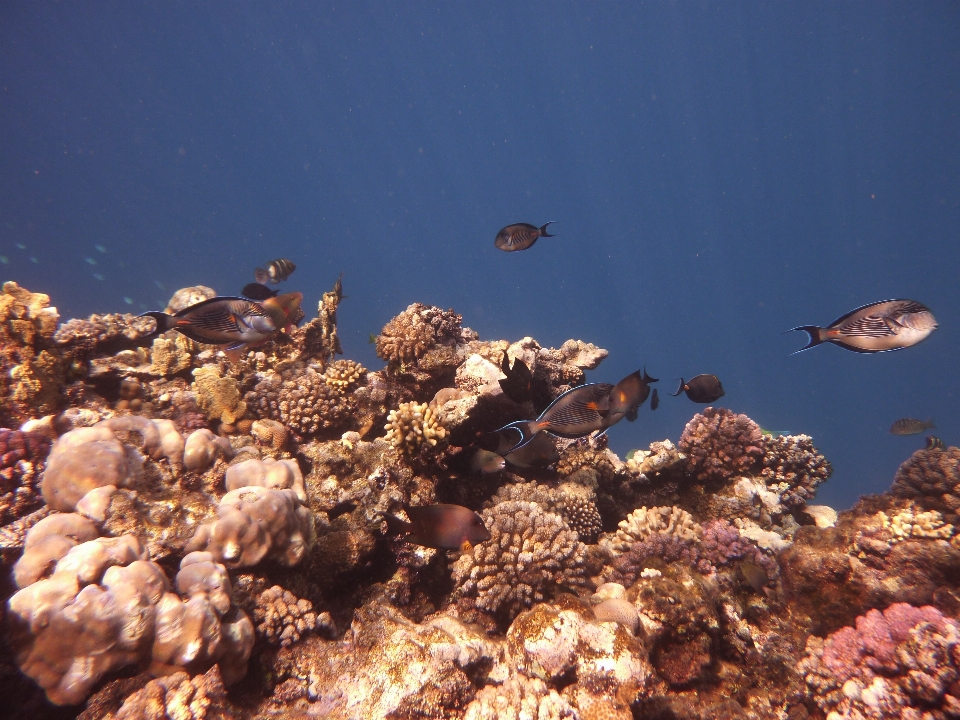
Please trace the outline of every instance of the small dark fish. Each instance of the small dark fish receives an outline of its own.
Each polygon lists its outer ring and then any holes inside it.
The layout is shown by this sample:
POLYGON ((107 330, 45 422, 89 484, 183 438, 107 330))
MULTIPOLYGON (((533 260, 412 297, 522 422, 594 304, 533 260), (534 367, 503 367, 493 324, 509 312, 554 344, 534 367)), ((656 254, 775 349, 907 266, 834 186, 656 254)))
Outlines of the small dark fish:
POLYGON ((303 316, 300 306, 303 294, 298 292, 270 298, 258 303, 243 297, 214 297, 186 308, 173 315, 157 311, 143 313, 140 317, 154 317, 157 325, 155 332, 159 333, 174 329, 197 343, 220 345, 231 361, 236 361, 247 347, 253 347, 271 339, 283 330, 287 330, 296 325, 303 316))
POLYGON ((255 280, 259 283, 264 284, 268 283, 275 284, 282 282, 288 278, 296 269, 296 265, 290 260, 284 258, 280 258, 266 263, 265 267, 255 269, 255 280))
POLYGON ((372 333, 369 333, 369 344, 376 344, 377 340, 377 336, 372 333))
POLYGON ((651 400, 651 410, 654 411, 658 408, 659 404, 659 398, 657 389, 653 389, 651 400))
POLYGON ((825 328, 813 325, 795 327, 785 332, 801 330, 809 334, 809 343, 796 352, 800 352, 825 342, 831 342, 845 349, 862 353, 873 353, 903 349, 917 344, 930 335, 937 327, 937 323, 930 309, 915 300, 893 299, 862 306, 839 318, 825 328))
POLYGON ((523 468, 540 468, 548 466, 558 461, 560 456, 555 443, 548 433, 539 433, 529 442, 518 449, 508 452, 516 444, 507 437, 507 433, 501 433, 498 450, 506 453, 505 460, 512 466, 523 468))
POLYGON ((327 516, 329 520, 333 520, 339 517, 353 512, 357 507, 356 503, 348 501, 343 501, 326 511, 327 516))
POLYGON ((647 374, 644 368, 642 377, 639 370, 630 374, 615 385, 610 394, 608 415, 606 419, 608 428, 616 423, 625 416, 630 423, 637 419, 637 408, 644 403, 651 391, 649 384, 659 380, 647 374))
POLYGON ((471 469, 474 474, 489 474, 502 471, 505 467, 506 462, 503 457, 493 452, 479 448, 474 454, 471 460, 471 469))
POLYGON ((509 428, 519 431, 520 441, 507 452, 516 451, 527 444, 542 430, 563 438, 574 439, 586 436, 595 431, 607 427, 606 420, 609 413, 610 396, 613 386, 605 383, 591 383, 572 388, 559 396, 546 408, 536 420, 528 421, 516 421, 500 428, 497 433, 509 428))
POLYGON ((722 397, 725 393, 717 376, 710 374, 701 374, 686 382, 681 378, 679 387, 676 393, 670 395, 677 396, 682 392, 686 392, 687 397, 693 401, 699 403, 710 403, 722 397))
POLYGON ((538 228, 528 223, 520 223, 509 225, 500 230, 495 239, 495 247, 506 252, 525 250, 533 246, 540 237, 554 237, 546 232, 547 227, 555 221, 551 221, 538 228))
POLYGON ((391 533, 405 536, 406 541, 426 547, 449 550, 459 550, 490 539, 491 535, 480 516, 469 508, 448 504, 436 504, 427 506, 407 507, 403 508, 411 521, 407 522, 391 515, 384 515, 391 533))
POLYGON ((241 293, 242 297, 257 301, 265 300, 271 297, 275 297, 279 294, 279 290, 271 290, 265 285, 256 282, 245 285, 241 293))
POLYGON ((743 561, 739 567, 740 573, 749 586, 758 594, 762 594, 768 581, 768 576, 766 571, 761 567, 749 561, 743 561))
POLYGON ((919 434, 936 427, 931 420, 923 421, 911 418, 901 418, 894 422, 889 431, 892 435, 905 436, 919 434))
POLYGON ((343 295, 342 281, 342 277, 343 273, 341 272, 333 288, 333 292, 336 297, 338 303, 347 296, 343 295))
POLYGON ((926 437, 926 443, 925 447, 929 450, 933 449, 944 450, 947 448, 941 439, 935 436, 930 435, 926 437))
POLYGON ((500 387, 509 398, 515 402, 522 403, 532 399, 532 374, 524 362, 518 358, 514 360, 512 368, 510 366, 508 354, 504 352, 501 365, 501 369, 506 378, 499 380, 500 387))

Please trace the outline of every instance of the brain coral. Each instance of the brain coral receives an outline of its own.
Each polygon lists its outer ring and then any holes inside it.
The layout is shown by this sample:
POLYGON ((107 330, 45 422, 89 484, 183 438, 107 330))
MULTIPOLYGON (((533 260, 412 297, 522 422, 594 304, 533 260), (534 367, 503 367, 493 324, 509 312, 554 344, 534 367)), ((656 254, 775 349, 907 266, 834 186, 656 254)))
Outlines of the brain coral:
POLYGON ((400 452, 411 456, 416 454, 424 443, 433 448, 446 437, 446 430, 432 410, 427 404, 418 404, 414 402, 400 403, 398 408, 390 411, 385 426, 387 441, 400 452))
POLYGON ((724 408, 707 407, 702 414, 697 414, 687 424, 678 444, 678 449, 688 456, 687 472, 701 482, 723 481, 734 476, 751 473, 759 468, 764 454, 764 438, 759 426, 744 414, 736 414, 724 408))
POLYGON ((544 511, 538 504, 521 501, 505 501, 481 512, 492 538, 462 554, 453 565, 453 575, 460 597, 472 598, 476 607, 486 611, 512 617, 554 593, 561 587, 578 587, 586 584, 585 546, 557 514, 544 511))
POLYGON ((960 675, 960 624, 931 606, 915 607, 905 603, 896 603, 881 611, 874 609, 857 618, 854 627, 848 626, 836 631, 824 640, 813 636, 808 639, 806 657, 799 663, 799 671, 805 677, 810 696, 828 717, 859 718, 878 720, 895 717, 904 720, 931 720, 960 716, 960 696, 956 683, 960 675))
POLYGON ((807 501, 813 499, 817 486, 826 481, 832 473, 832 466, 813 445, 811 437, 806 435, 791 435, 765 439, 762 475, 768 485, 777 485, 781 503, 792 511, 804 508, 807 501))
POLYGON ((0 428, 0 527, 37 508, 41 501, 36 483, 51 446, 50 440, 45 435, 35 432, 25 432, 0 428))
POLYGON ((462 317, 451 310, 444 311, 436 307, 414 303, 387 323, 376 340, 376 351, 378 356, 392 364, 413 363, 438 344, 452 344, 460 337, 462 317))
POLYGON ((960 448, 950 447, 946 449, 920 449, 901 465, 896 474, 891 491, 897 497, 912 499, 924 509, 940 511, 950 523, 957 523, 960 519, 958 512, 960 505, 960 488, 957 487, 960 482, 960 448))

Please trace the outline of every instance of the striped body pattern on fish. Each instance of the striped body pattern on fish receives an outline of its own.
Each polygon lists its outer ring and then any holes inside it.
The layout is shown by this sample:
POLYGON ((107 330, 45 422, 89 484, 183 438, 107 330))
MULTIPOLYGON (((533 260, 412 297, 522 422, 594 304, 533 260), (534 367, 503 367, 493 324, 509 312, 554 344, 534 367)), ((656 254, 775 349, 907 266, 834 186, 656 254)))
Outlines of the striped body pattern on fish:
POLYGON ((798 353, 828 341, 853 352, 866 353, 876 353, 903 349, 918 344, 929 336, 937 327, 937 323, 930 309, 917 301, 905 299, 892 299, 864 305, 842 316, 826 327, 812 325, 798 326, 786 332, 801 330, 808 333, 809 341, 798 353))

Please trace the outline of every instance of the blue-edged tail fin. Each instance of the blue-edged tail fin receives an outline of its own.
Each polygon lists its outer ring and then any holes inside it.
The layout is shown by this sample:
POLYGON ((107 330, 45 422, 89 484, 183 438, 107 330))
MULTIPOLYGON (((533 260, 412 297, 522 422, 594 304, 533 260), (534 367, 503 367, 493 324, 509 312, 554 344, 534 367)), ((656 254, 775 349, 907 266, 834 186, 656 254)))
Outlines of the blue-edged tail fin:
POLYGON ((676 397, 684 391, 685 387, 685 382, 682 377, 679 381, 679 385, 678 389, 676 393, 667 393, 672 396, 676 397))
POLYGON ((791 354, 796 354, 816 346, 824 342, 820 335, 821 327, 812 325, 810 326, 798 326, 785 331, 784 334, 795 331, 801 330, 807 333, 809 337, 808 344, 791 354))
POLYGON ((554 237, 554 235, 547 233, 547 227, 556 221, 549 221, 539 228, 540 236, 545 237, 554 237))
POLYGON ((523 447, 533 440, 537 433, 533 431, 531 426, 535 425, 535 421, 525 421, 521 420, 510 423, 493 432, 499 433, 508 430, 514 430, 518 432, 520 436, 520 441, 509 449, 497 454, 506 455, 523 447))

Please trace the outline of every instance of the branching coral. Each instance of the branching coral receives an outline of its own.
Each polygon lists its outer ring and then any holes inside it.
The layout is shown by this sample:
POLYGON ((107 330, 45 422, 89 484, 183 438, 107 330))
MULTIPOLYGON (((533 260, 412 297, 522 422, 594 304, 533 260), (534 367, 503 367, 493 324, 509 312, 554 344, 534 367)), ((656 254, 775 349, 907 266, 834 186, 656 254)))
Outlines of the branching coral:
POLYGON ((414 303, 387 323, 376 340, 376 351, 378 356, 391 364, 414 363, 438 344, 454 344, 460 336, 462 317, 451 310, 445 311, 435 307, 414 303))
POLYGON ((466 707, 464 720, 526 720, 527 718, 541 720, 575 720, 580 717, 575 708, 555 690, 538 678, 530 678, 518 673, 511 676, 500 685, 488 685, 478 691, 472 702, 466 707))
POLYGON ((345 359, 335 361, 329 364, 324 370, 323 377, 326 384, 335 390, 341 393, 345 393, 351 386, 359 384, 367 370, 360 363, 350 360, 345 359))
POLYGON ((909 539, 950 539, 954 533, 954 526, 950 524, 945 524, 941 513, 934 511, 916 511, 911 508, 904 508, 891 517, 881 511, 878 515, 883 527, 891 533, 892 537, 891 542, 895 543, 909 539))
POLYGON ((447 436, 446 430, 428 405, 409 402, 400 404, 397 409, 390 411, 385 427, 387 441, 400 452, 409 455, 415 455, 423 444, 434 447, 447 436))
POLYGON ((923 720, 960 716, 960 697, 955 684, 960 674, 960 624, 931 606, 915 607, 905 603, 896 603, 881 611, 874 608, 856 619, 855 627, 843 627, 825 639, 811 637, 807 644, 807 655, 800 663, 799 670, 805 677, 812 698, 829 717, 860 718, 875 720, 894 717, 906 720, 923 720))
POLYGON ((298 641, 302 635, 315 629, 317 622, 317 617, 309 600, 299 599, 287 590, 275 584, 261 593, 257 598, 254 616, 258 632, 270 643, 286 647, 298 641))
POLYGON ((348 429, 355 424, 356 401, 353 394, 340 392, 327 384, 324 375, 313 368, 298 364, 279 375, 270 375, 259 382, 246 398, 251 407, 260 417, 277 420, 301 435, 314 435, 326 430, 333 432, 348 429))
POLYGON ((572 482, 562 483, 557 489, 546 485, 539 485, 535 482, 508 483, 499 489, 485 506, 490 507, 501 502, 517 500, 536 503, 546 510, 560 515, 572 529, 578 533, 582 541, 586 543, 594 542, 602 529, 602 520, 596 505, 596 497, 592 488, 572 482))
POLYGON ((762 476, 769 486, 775 486, 780 497, 780 502, 791 511, 801 510, 813 497, 817 487, 828 479, 832 472, 832 466, 814 446, 811 437, 806 435, 791 435, 765 439, 762 476))
POLYGON ((672 535, 686 541, 695 541, 700 538, 702 530, 690 513, 677 507, 654 507, 649 509, 644 506, 630 513, 626 519, 620 522, 616 533, 611 537, 605 537, 601 543, 615 554, 627 551, 632 544, 646 539, 655 534, 672 535))
POLYGON ((227 424, 232 424, 242 417, 246 411, 246 404, 241 398, 238 383, 233 377, 221 377, 217 367, 211 365, 195 369, 193 373, 195 379, 194 388, 199 406, 211 420, 218 420, 227 424))
POLYGON ((39 490, 37 486, 37 480, 51 446, 50 440, 45 435, 35 432, 24 432, 0 428, 0 527, 36 509, 40 504, 39 490))
POLYGON ((460 556, 453 566, 453 576, 461 596, 474 599, 475 606, 483 610, 511 617, 554 593, 561 587, 577 587, 585 584, 585 546, 579 540, 576 532, 568 528, 560 516, 545 511, 537 504, 521 501, 506 501, 483 511, 482 516, 491 534, 491 539, 474 547, 460 556))
POLYGON ((764 453, 765 442, 759 426, 745 415, 734 413, 727 409, 709 407, 687 423, 678 445, 680 451, 688 456, 687 469, 690 475, 702 482, 719 482, 738 475, 747 474, 759 469, 764 453))
POLYGON ((897 471, 891 491, 897 497, 912 499, 924 509, 940 511, 950 523, 960 522, 960 451, 956 446, 945 449, 922 449, 915 452, 897 471))
POLYGON ((192 678, 182 670, 150 681, 144 687, 127 697, 116 714, 107 715, 104 720, 204 720, 208 718, 228 719, 234 717, 230 709, 218 666, 214 666, 204 674, 192 678))

